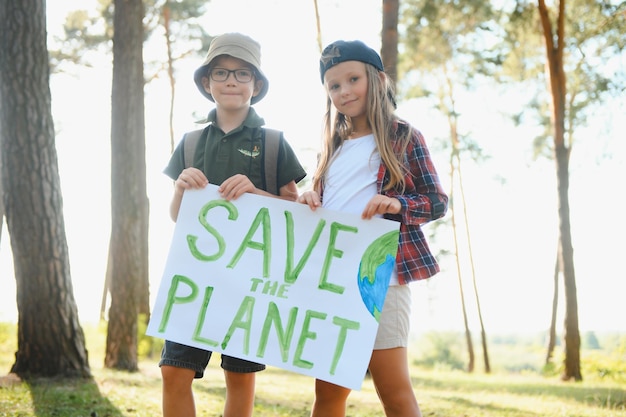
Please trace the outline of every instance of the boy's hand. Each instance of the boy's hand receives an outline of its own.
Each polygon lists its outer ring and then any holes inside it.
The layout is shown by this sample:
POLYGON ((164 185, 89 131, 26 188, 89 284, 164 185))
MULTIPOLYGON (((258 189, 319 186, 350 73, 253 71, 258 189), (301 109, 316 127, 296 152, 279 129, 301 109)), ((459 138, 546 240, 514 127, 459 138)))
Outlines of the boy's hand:
POLYGON ((182 194, 183 191, 189 189, 200 189, 205 187, 209 182, 208 180, 202 171, 196 168, 191 167, 183 170, 175 182, 176 190, 182 194))
POLYGON ((220 193, 221 197, 227 200, 234 200, 236 199, 245 193, 256 193, 257 190, 253 183, 249 179, 248 177, 242 174, 237 174, 227 179, 219 186, 218 191, 220 193))
POLYGON ((299 203, 306 204, 312 209, 310 210, 316 210, 316 208, 321 206, 321 200, 319 194, 315 191, 307 191, 300 195, 296 201, 299 203))

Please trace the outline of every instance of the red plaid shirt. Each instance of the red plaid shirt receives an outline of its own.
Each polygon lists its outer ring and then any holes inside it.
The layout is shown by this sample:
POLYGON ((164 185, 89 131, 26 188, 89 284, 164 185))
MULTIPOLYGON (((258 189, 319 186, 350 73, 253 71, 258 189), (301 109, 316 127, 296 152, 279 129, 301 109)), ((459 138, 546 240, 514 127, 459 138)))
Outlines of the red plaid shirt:
MULTIPOLYGON (((398 190, 393 189, 382 191, 384 185, 388 183, 387 169, 383 162, 379 167, 377 183, 379 193, 399 200, 402 206, 401 212, 397 214, 385 214, 385 218, 400 222, 400 230, 399 245, 396 259, 397 263, 398 280, 400 284, 407 284, 413 281, 429 278, 440 271, 439 266, 429 247, 420 225, 435 220, 444 216, 447 210, 448 197, 441 184, 423 136, 418 130, 414 129, 412 138, 406 150, 404 163, 407 169, 405 176, 405 189, 403 193, 398 190)), ((398 121, 396 125, 396 130, 406 128, 406 122, 398 121)), ((397 143, 394 138, 394 148, 397 143)), ((324 191, 322 185, 320 194, 324 191)))
MULTIPOLYGON (((405 156, 405 165, 408 169, 405 175, 405 190, 402 194, 396 190, 381 191, 383 187, 388 181, 386 166, 382 162, 379 169, 377 182, 379 192, 389 197, 398 199, 402 206, 401 213, 394 215, 388 214, 384 217, 401 222, 400 229, 399 246, 397 256, 397 271, 400 284, 406 284, 412 281, 429 278, 439 272, 439 265, 430 250, 420 225, 444 216, 447 210, 448 197, 442 187, 424 138, 418 130, 414 129, 412 139, 407 148, 405 156)), ((396 129, 401 128, 403 122, 398 122, 396 129)))

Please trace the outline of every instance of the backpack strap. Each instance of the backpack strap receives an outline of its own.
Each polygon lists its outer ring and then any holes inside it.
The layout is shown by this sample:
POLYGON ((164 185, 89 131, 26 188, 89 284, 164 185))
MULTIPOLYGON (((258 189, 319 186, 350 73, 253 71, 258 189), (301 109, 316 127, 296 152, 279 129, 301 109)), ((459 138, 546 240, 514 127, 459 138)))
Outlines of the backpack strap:
POLYGON ((197 144, 201 136, 204 129, 200 129, 192 131, 185 134, 183 139, 184 143, 183 155, 185 168, 193 166, 194 157, 197 144))
POLYGON ((266 191, 274 195, 279 195, 278 180, 277 176, 278 166, 278 152, 279 150, 281 131, 269 128, 264 128, 264 143, 265 147, 264 156, 264 167, 265 175, 266 191))
MULTIPOLYGON (((278 180, 278 155, 281 133, 278 129, 264 128, 264 164, 265 184, 268 192, 275 195, 279 195, 278 180)), ((193 164, 196 148, 204 129, 198 129, 184 134, 183 153, 185 168, 193 166, 193 164)))

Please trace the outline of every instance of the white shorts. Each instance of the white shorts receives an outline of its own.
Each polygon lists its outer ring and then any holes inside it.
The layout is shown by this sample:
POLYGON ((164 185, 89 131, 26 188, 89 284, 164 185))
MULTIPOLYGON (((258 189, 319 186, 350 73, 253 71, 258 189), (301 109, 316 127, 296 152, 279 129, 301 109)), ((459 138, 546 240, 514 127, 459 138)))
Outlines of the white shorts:
POLYGON ((391 285, 388 289, 384 304, 374 345, 374 350, 389 349, 399 347, 407 347, 410 328, 411 294, 409 285, 391 285))

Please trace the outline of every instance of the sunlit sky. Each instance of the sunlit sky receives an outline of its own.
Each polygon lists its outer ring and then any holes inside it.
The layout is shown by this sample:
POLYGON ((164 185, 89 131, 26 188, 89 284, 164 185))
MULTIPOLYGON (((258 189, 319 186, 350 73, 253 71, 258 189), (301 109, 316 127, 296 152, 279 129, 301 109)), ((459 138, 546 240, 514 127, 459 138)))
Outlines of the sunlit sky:
MULTIPOLYGON (((460 129, 477 140, 492 159, 478 165, 467 160, 463 169, 478 290, 487 333, 543 330, 549 325, 557 232, 556 183, 553 161, 532 160, 531 145, 537 126, 514 127, 504 114, 516 111, 524 104, 490 89, 478 89, 478 93, 459 95, 460 129)), ((51 77, 51 88, 73 285, 82 323, 98 320, 110 232, 110 122, 111 70, 109 57, 100 61, 103 65, 51 77), (102 155, 95 162, 92 155, 102 155)), ((614 183, 626 177, 626 146, 621 136, 626 130, 623 101, 606 106, 588 126, 579 130, 571 161, 571 207, 581 330, 626 330, 626 274, 622 266, 626 221, 623 215, 626 203, 614 183)), ((256 38, 262 45, 262 66, 271 84, 268 96, 255 106, 270 127, 281 128, 308 170, 312 171, 317 150, 324 95, 318 76, 318 48, 313 1, 273 0, 262 1, 212 0, 203 19, 211 35, 237 30, 256 38)), ((152 295, 157 293, 173 227, 167 211, 173 184, 161 171, 169 158, 168 85, 163 77, 146 86, 146 112, 148 187, 150 202, 150 267, 152 295)), ((440 258, 443 272, 426 282, 413 284, 413 331, 463 329, 456 266, 450 256, 440 258)), ((381 0, 319 0, 323 45, 337 39, 361 39, 376 49, 380 48, 381 0)), ((197 128, 193 120, 209 111, 213 105, 199 94, 192 80, 193 70, 202 63, 202 55, 188 58, 177 66, 177 91, 175 125, 177 141, 185 131, 197 128)), ((399 105, 399 113, 421 130, 429 143, 444 184, 449 189, 448 155, 439 150, 448 130, 444 117, 431 109, 432 103, 419 100, 399 105)), ((16 320, 15 285, 8 235, 4 224, 0 249, 0 321, 16 320)), ((47 0, 49 33, 59 33, 67 11, 94 6, 95 0, 47 0)), ((462 275, 471 328, 478 331, 470 265, 464 261, 462 275)), ((443 232, 430 242, 434 250, 453 250, 452 235, 443 232)), ((152 48, 145 53, 147 59, 159 58, 152 48)), ((149 48, 160 47, 156 38, 149 48)))

